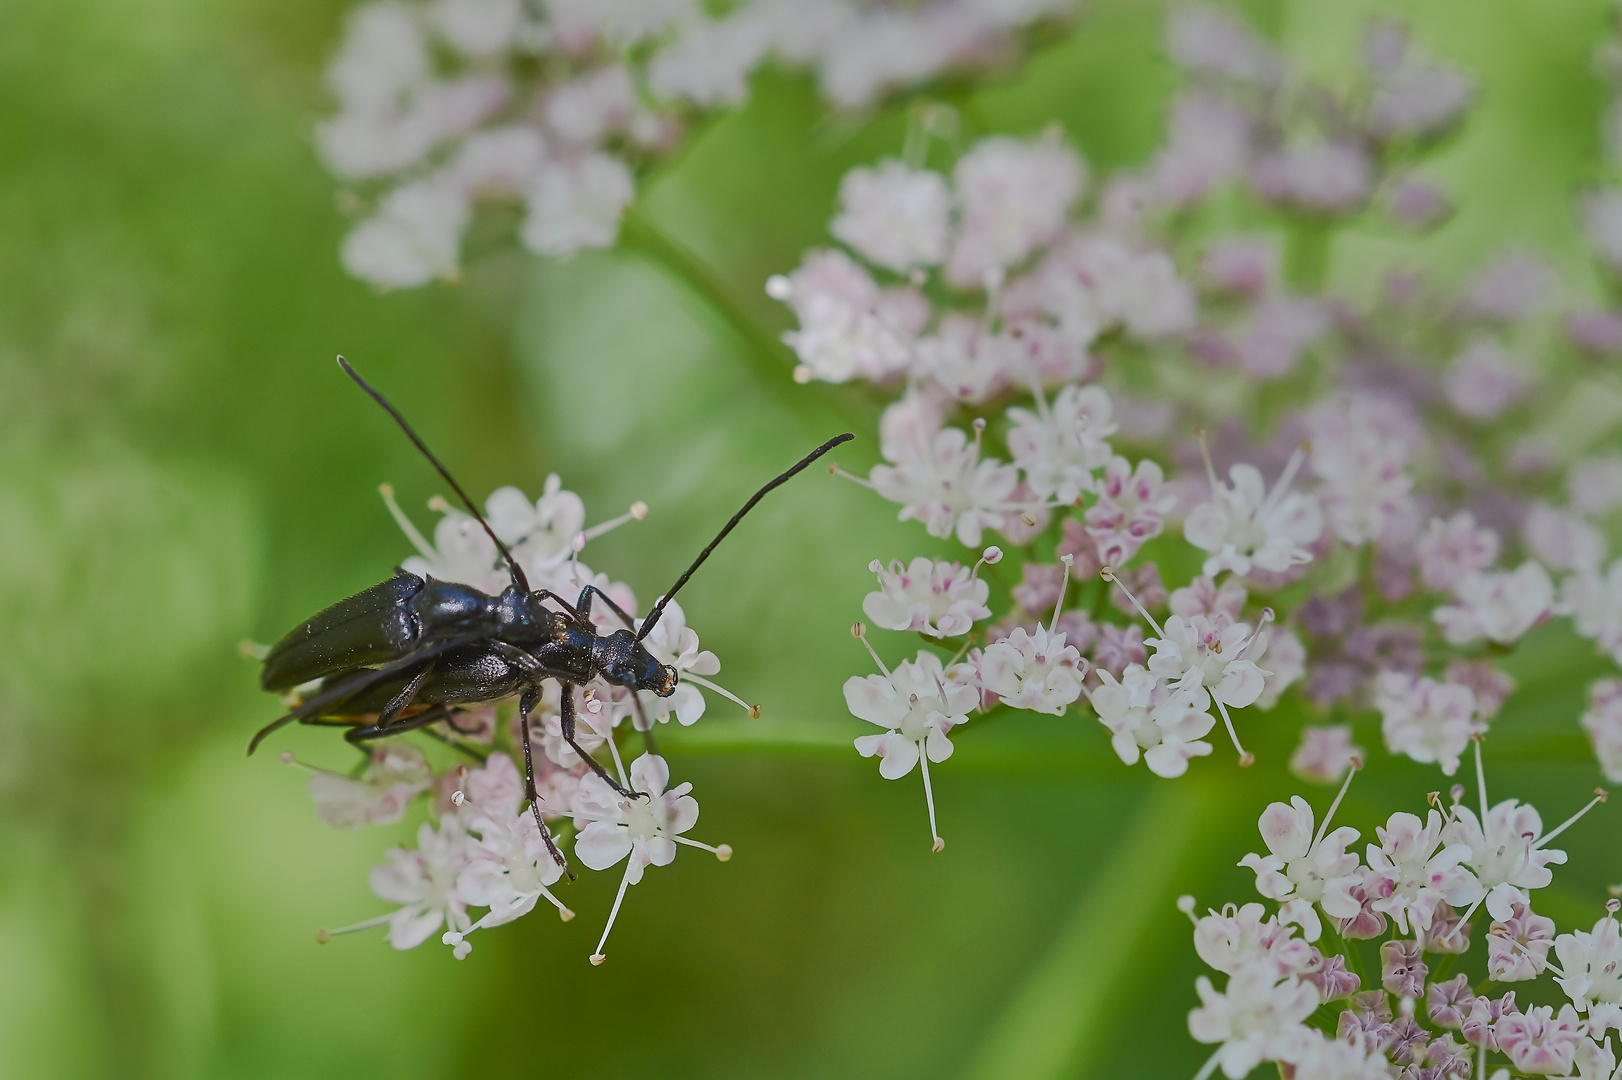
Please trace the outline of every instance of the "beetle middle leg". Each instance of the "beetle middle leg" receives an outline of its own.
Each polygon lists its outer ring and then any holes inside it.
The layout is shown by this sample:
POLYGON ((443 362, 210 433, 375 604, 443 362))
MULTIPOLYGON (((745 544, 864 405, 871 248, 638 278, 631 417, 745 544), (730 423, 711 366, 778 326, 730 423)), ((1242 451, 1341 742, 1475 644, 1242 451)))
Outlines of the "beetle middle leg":
POLYGON ((554 861, 573 881, 575 876, 568 868, 566 860, 557 847, 550 831, 542 819, 539 807, 539 799, 535 784, 529 725, 530 714, 540 697, 540 685, 536 683, 527 687, 520 698, 519 709, 519 729, 524 761, 526 795, 541 836, 554 861))
MULTIPOLYGON (((573 684, 560 682, 560 716, 563 735, 567 743, 595 774, 620 796, 631 799, 646 797, 646 793, 637 792, 627 788, 606 771, 601 764, 579 745, 576 739, 576 714, 573 696, 573 684)), ((612 739, 612 730, 607 737, 612 739)))

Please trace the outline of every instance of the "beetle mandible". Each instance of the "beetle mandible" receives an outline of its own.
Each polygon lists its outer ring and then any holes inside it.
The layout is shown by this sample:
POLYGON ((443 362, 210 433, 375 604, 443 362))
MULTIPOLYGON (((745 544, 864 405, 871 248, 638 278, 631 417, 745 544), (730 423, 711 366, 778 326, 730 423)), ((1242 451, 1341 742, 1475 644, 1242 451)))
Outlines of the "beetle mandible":
POLYGON ((289 632, 264 655, 260 682, 264 690, 293 695, 288 712, 259 731, 248 744, 249 755, 271 733, 289 722, 346 727, 345 739, 354 744, 399 734, 443 720, 452 723, 459 707, 518 695, 527 800, 550 853, 560 866, 566 865, 541 817, 536 794, 528 718, 540 699, 544 679, 560 682, 560 718, 564 739, 588 767, 625 798, 642 796, 625 787, 577 743, 573 688, 599 677, 617 687, 669 697, 680 679, 676 668, 660 663, 642 644, 671 600, 734 527, 766 494, 854 435, 847 432, 828 441, 758 490, 726 524, 652 609, 641 627, 605 593, 588 583, 573 604, 550 590, 531 590, 521 566, 466 493, 396 409, 340 356, 341 368, 389 414, 450 487, 497 548, 511 583, 495 597, 467 585, 420 577, 397 567, 394 577, 326 608, 289 632), (589 617, 594 598, 605 602, 626 627, 601 635, 589 617))

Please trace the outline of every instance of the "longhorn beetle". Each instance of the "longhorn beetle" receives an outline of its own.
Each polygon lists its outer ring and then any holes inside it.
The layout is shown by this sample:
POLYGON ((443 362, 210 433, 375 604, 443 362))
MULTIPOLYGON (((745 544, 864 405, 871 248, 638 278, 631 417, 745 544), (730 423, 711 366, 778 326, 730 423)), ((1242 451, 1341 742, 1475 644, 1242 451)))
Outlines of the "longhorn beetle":
POLYGON ((272 646, 262 661, 261 686, 267 691, 297 695, 288 712, 259 731, 247 747, 250 756, 265 737, 289 722, 346 727, 345 739, 355 745, 453 719, 461 706, 518 695, 527 799, 550 853, 560 866, 567 866, 541 817, 535 787, 528 721, 547 677, 559 681, 563 738, 587 766, 623 797, 643 797, 623 786, 577 743, 573 687, 599 677, 613 685, 669 697, 677 687, 679 671, 656 660, 641 643, 660 620, 665 607, 736 525, 766 494, 854 435, 847 432, 828 441, 755 492, 659 600, 635 634, 633 618, 597 587, 586 584, 574 605, 549 590, 531 590, 521 567, 466 493, 396 409, 340 356, 340 367, 385 410, 444 479, 496 547, 510 574, 510 584, 496 597, 462 584, 420 577, 397 567, 394 576, 311 617, 272 646), (626 623, 626 627, 601 636, 589 617, 594 595, 626 623), (550 599, 562 610, 543 606, 550 599))

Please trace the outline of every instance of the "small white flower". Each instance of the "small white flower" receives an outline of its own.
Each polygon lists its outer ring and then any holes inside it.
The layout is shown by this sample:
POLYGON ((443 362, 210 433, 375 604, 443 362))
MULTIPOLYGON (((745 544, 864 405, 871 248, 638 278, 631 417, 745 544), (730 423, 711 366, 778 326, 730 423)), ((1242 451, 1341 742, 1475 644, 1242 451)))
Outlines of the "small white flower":
MULTIPOLYGON (((801 328, 785 333, 782 340, 794 350, 808 377, 836 383, 856 378, 880 382, 901 373, 913 361, 913 340, 923 324, 910 306, 893 303, 895 297, 914 295, 904 290, 881 291, 868 272, 840 251, 829 250, 808 252, 799 269, 787 277, 774 277, 768 284, 768 294, 791 304, 801 328)), ((922 307, 927 320, 927 304, 922 307)))
POLYGON ((1196 615, 1213 616, 1220 612, 1225 614, 1232 620, 1238 620, 1248 596, 1248 591, 1238 578, 1230 575, 1219 587, 1211 577, 1201 575, 1191 580, 1189 585, 1173 590, 1170 594, 1168 604, 1170 611, 1187 619, 1196 615))
POLYGON ((1392 527, 1413 515, 1412 476, 1407 468, 1419 427, 1411 416, 1385 399, 1366 394, 1345 394, 1311 409, 1306 420, 1312 441, 1310 469, 1321 482, 1319 494, 1330 527, 1343 542, 1355 546, 1378 540, 1392 527))
POLYGON ((1208 978, 1202 975, 1195 982, 1202 1005, 1189 1013, 1189 1031, 1198 1042, 1222 1044, 1217 1056, 1223 1074, 1233 1080, 1244 1078, 1262 1061, 1279 1060, 1314 1035, 1302 1022, 1314 1012, 1320 1002, 1316 988, 1294 977, 1281 978, 1274 964, 1248 964, 1231 975, 1223 992, 1217 993, 1208 978))
POLYGON ((1314 908, 1337 879, 1353 879, 1360 864, 1357 856, 1344 850, 1359 837, 1358 831, 1345 825, 1325 835, 1334 807, 1326 816, 1323 827, 1314 835, 1314 814, 1308 802, 1299 796, 1292 796, 1290 804, 1272 802, 1263 813, 1258 824, 1269 855, 1248 854, 1237 864, 1255 872, 1258 893, 1281 904, 1279 920, 1300 925, 1306 942, 1316 941, 1321 933, 1321 925, 1314 908))
MULTIPOLYGON (((548 888, 559 880, 563 872, 541 836, 533 815, 524 808, 498 818, 474 812, 466 826, 480 837, 469 850, 469 861, 458 880, 457 889, 469 904, 488 907, 488 912, 462 934, 510 922, 529 912, 543 895, 562 912, 568 911, 548 888)), ((464 958, 470 947, 459 938, 445 943, 455 946, 458 959, 464 958)))
POLYGON ((1070 208, 1082 192, 1087 170, 1080 156, 1056 140, 1046 138, 1027 142, 1004 135, 979 141, 955 166, 953 178, 959 209, 959 232, 944 268, 949 282, 963 288, 982 287, 987 273, 1008 269, 1060 235, 1070 208))
POLYGON ((391 739, 382 741, 373 749, 362 779, 316 769, 309 779, 309 792, 322 821, 336 828, 354 830, 365 824, 383 824, 402 820, 414 796, 428 789, 431 782, 430 769, 422 752, 410 744, 391 739))
POLYGON ((1554 599, 1553 584, 1541 564, 1528 560, 1515 570, 1507 572, 1484 572, 1465 575, 1454 588, 1460 604, 1437 607, 1432 618, 1441 626, 1444 637, 1453 645, 1465 644, 1483 637, 1500 644, 1511 644, 1551 611, 1554 599))
POLYGON ((1445 775, 1453 776, 1472 736, 1486 731, 1487 725, 1478 719, 1474 694, 1468 686, 1452 683, 1440 683, 1430 678, 1386 670, 1376 678, 1372 704, 1382 713, 1382 733, 1388 750, 1406 755, 1421 763, 1439 762, 1445 775))
POLYGON ((897 631, 915 631, 935 637, 952 637, 967 634, 975 622, 992 614, 986 604, 989 594, 989 585, 959 563, 916 557, 907 566, 894 559, 886 570, 876 559, 870 567, 878 576, 879 591, 868 593, 863 602, 863 612, 876 626, 897 631))
POLYGON ((344 240, 341 256, 345 269, 356 277, 386 289, 416 287, 457 274, 461 237, 471 213, 466 195, 453 186, 430 179, 397 188, 384 199, 377 214, 355 227, 344 240))
POLYGON ((667 866, 676 858, 677 837, 691 829, 697 822, 700 807, 690 794, 693 785, 685 782, 667 791, 670 770, 662 757, 643 753, 630 767, 630 787, 650 798, 622 798, 594 774, 583 779, 575 804, 575 821, 581 827, 574 846, 576 856, 591 869, 604 870, 629 857, 625 878, 629 884, 639 884, 646 866, 667 866))
MULTIPOLYGON (((1365 891, 1373 887, 1384 896, 1371 902, 1369 906, 1392 917, 1402 934, 1430 928, 1438 905, 1467 906, 1483 895, 1479 882, 1461 864, 1472 855, 1467 843, 1442 844, 1443 817, 1433 809, 1424 823, 1412 813, 1393 813, 1385 826, 1375 828, 1381 843, 1367 845, 1366 856, 1370 880, 1362 884, 1365 891)), ((1361 906, 1343 890, 1329 889, 1322 904, 1325 914, 1344 919, 1357 917, 1361 906)))
POLYGON ((949 221, 952 197, 944 177, 927 169, 912 169, 892 158, 872 168, 855 168, 845 175, 840 188, 841 212, 830 225, 831 233, 877 266, 903 274, 915 268, 935 265, 945 258, 949 241, 949 221))
POLYGON ((1595 924, 1591 932, 1577 931, 1561 935, 1556 939, 1555 946, 1564 974, 1555 979, 1580 1012, 1597 1011, 1599 1007, 1622 1005, 1622 937, 1615 914, 1608 914, 1595 924))
POLYGON ((1125 764, 1134 765, 1141 755, 1150 771, 1168 779, 1185 774, 1191 757, 1210 755, 1213 747, 1202 739, 1215 725, 1215 716, 1198 708, 1188 694, 1174 694, 1138 664, 1128 664, 1119 682, 1111 672, 1101 667, 1096 670, 1102 684, 1092 691, 1090 701, 1101 723, 1110 730, 1112 746, 1125 764))
POLYGON ((1609 653, 1615 662, 1622 666, 1622 559, 1617 559, 1602 575, 1597 567, 1583 570, 1565 580, 1562 585, 1562 609, 1573 617, 1576 630, 1581 636, 1594 640, 1602 653, 1609 653))
POLYGON ((1446 520, 1432 517, 1428 530, 1418 541, 1417 548, 1421 573, 1426 584, 1433 589, 1449 590, 1470 574, 1484 571, 1496 561, 1499 550, 1498 534, 1487 527, 1477 527, 1473 516, 1468 512, 1461 512, 1446 520))
POLYGON ((979 547, 985 528, 999 528, 1018 484, 1018 469, 992 459, 980 460, 980 446, 959 429, 944 428, 925 441, 885 442, 884 453, 893 464, 875 465, 870 473, 870 483, 881 496, 903 505, 899 520, 922 520, 930 535, 943 538, 955 535, 966 546, 979 547))
POLYGON ((1167 620, 1158 637, 1147 639, 1144 643, 1155 650, 1147 665, 1150 672, 1173 687, 1190 695, 1196 707, 1203 711, 1213 698, 1224 706, 1240 709, 1255 702, 1264 688, 1264 674, 1254 661, 1245 657, 1252 643, 1250 626, 1219 614, 1211 617, 1195 616, 1188 620, 1175 614, 1167 620))
POLYGON ((388 920, 387 941, 398 950, 411 949, 425 941, 443 924, 458 932, 466 932, 472 924, 466 913, 468 902, 457 890, 458 878, 468 863, 470 840, 457 814, 446 814, 437 830, 427 822, 418 827, 418 849, 395 848, 386 853, 390 862, 374 866, 370 874, 370 887, 380 899, 402 905, 388 920))
POLYGON ((845 682, 844 693, 851 714, 887 730, 883 733, 858 737, 855 744, 862 757, 880 757, 880 774, 887 779, 898 779, 910 773, 923 754, 936 763, 949 759, 954 749, 948 736, 953 727, 968 721, 967 712, 978 704, 978 693, 972 685, 944 671, 938 656, 921 650, 915 661, 903 661, 887 674, 853 677, 845 682))
MULTIPOLYGON (((1510 798, 1493 806, 1487 812, 1485 831, 1475 812, 1462 805, 1454 806, 1452 818, 1442 833, 1443 843, 1468 845, 1471 853, 1463 862, 1474 872, 1483 889, 1492 891, 1504 884, 1525 891, 1547 887, 1553 879, 1549 864, 1565 864, 1567 857, 1564 851, 1542 847, 1543 830, 1540 816, 1535 808, 1510 798)), ((1508 918, 1507 907, 1496 905, 1489 897, 1489 911, 1496 918, 1508 918)))
POLYGON ((1081 695, 1085 664, 1074 647, 1067 644, 1065 632, 1051 633, 1039 623, 1033 633, 1017 626, 1007 638, 987 646, 980 662, 980 680, 983 688, 995 694, 1009 707, 1059 715, 1081 695))
POLYGON ((1184 522, 1185 537, 1193 546, 1213 554, 1203 564, 1203 573, 1213 578, 1225 569, 1243 577, 1254 567, 1277 574, 1311 561, 1310 546, 1320 538, 1324 525, 1323 512, 1314 496, 1287 490, 1304 456, 1298 451, 1271 492, 1266 491, 1260 471, 1247 464, 1236 464, 1229 469, 1230 483, 1223 485, 1212 476, 1212 500, 1193 507, 1184 522))
POLYGON ((525 191, 527 213, 519 234, 527 248, 542 255, 567 256, 579 250, 612 246, 618 236, 620 219, 634 194, 634 181, 628 167, 618 158, 598 151, 567 158, 551 158, 531 179, 525 191))
POLYGON ((1294 936, 1294 927, 1275 916, 1265 917, 1263 905, 1254 902, 1240 906, 1230 903, 1195 920, 1194 943, 1197 954, 1209 967, 1230 975, 1247 966, 1270 963, 1276 965, 1280 976, 1304 974, 1313 964, 1314 951, 1305 941, 1294 936))
POLYGON ((1572 506, 1581 513, 1599 518, 1622 506, 1622 453, 1613 453, 1587 458, 1573 464, 1567 476, 1567 486, 1572 506))
POLYGON ((1007 409, 1007 417, 1014 425, 1005 439, 1016 464, 1025 472, 1027 485, 1034 494, 1063 503, 1073 503, 1080 494, 1093 488, 1093 471, 1108 464, 1114 455, 1106 439, 1116 431, 1110 398, 1102 386, 1065 385, 1050 406, 1038 395, 1036 412, 1018 407, 1007 409))

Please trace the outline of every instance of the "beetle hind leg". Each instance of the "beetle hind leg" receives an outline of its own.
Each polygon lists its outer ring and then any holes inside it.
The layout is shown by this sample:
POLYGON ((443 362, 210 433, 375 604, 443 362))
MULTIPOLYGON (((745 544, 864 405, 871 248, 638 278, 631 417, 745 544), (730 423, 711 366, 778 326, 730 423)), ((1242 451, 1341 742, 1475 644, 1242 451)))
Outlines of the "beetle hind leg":
POLYGON ((576 877, 569 869, 565 858, 557 847, 550 831, 541 816, 538 793, 535 786, 532 753, 529 728, 529 716, 540 695, 539 685, 530 685, 520 698, 519 711, 520 739, 523 751, 526 793, 534 818, 550 855, 572 882, 576 877))

